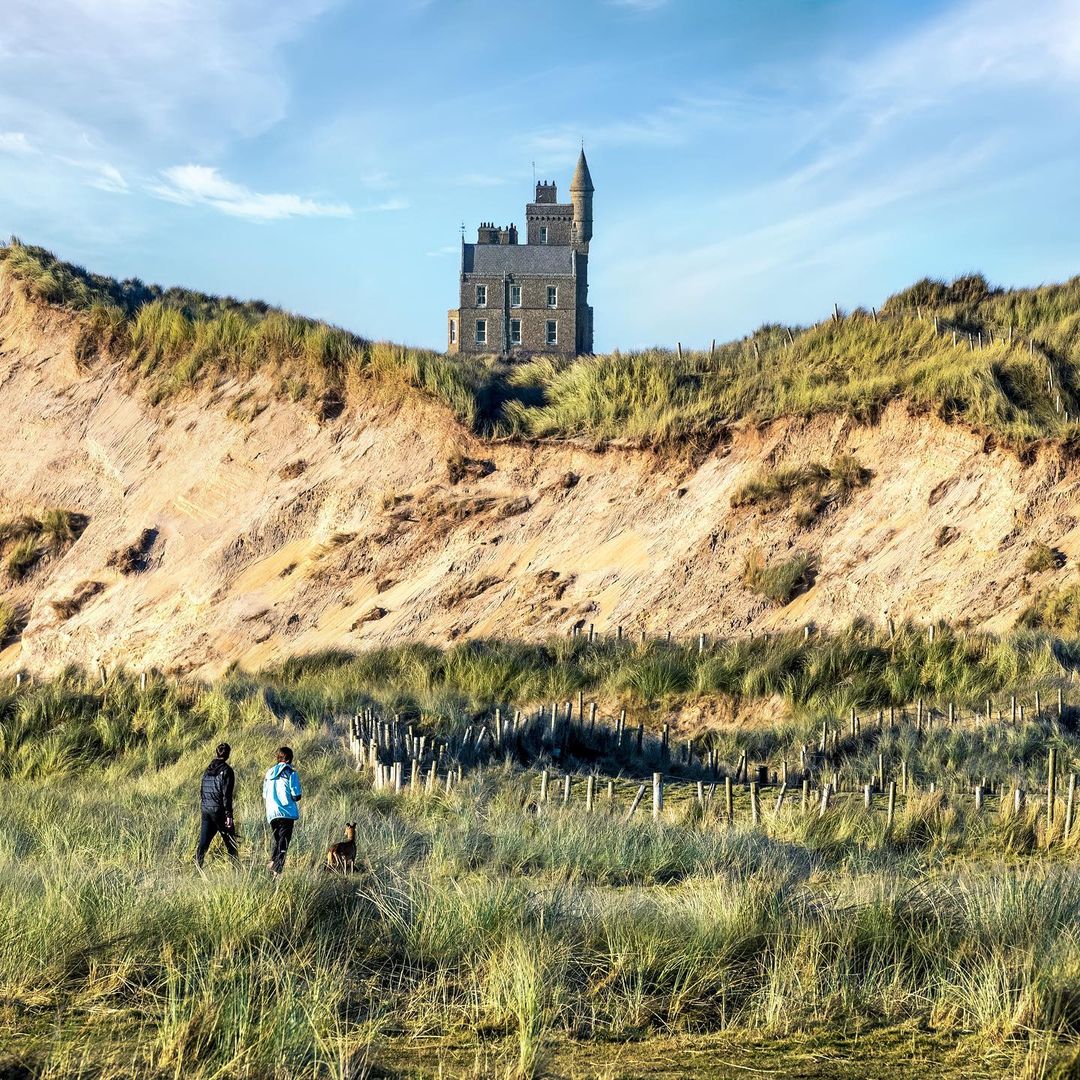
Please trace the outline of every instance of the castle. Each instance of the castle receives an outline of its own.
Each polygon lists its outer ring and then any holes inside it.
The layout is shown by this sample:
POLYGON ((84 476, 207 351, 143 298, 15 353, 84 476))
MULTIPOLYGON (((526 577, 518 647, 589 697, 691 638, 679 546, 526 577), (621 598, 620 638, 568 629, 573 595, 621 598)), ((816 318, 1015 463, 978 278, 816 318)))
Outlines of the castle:
POLYGON ((479 225, 476 244, 466 243, 462 237, 459 307, 448 312, 448 352, 453 353, 487 354, 519 359, 538 354, 572 356, 593 352, 593 312, 588 303, 588 254, 592 231, 593 185, 583 149, 570 184, 570 203, 558 203, 555 183, 537 182, 534 201, 526 206, 526 244, 518 244, 517 226, 497 227, 489 222, 479 225))

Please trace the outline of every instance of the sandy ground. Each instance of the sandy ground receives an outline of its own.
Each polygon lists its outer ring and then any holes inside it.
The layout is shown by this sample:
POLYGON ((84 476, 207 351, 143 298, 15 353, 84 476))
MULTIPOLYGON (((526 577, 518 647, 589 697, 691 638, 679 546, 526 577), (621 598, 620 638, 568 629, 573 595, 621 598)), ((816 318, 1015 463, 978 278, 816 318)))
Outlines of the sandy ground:
POLYGON ((355 395, 340 418, 319 422, 305 406, 274 400, 269 382, 227 383, 155 407, 120 366, 102 361, 80 371, 71 358, 75 316, 30 305, 0 285, 0 517, 62 505, 89 515, 88 529, 62 557, 46 559, 25 583, 0 582, 0 591, 24 604, 29 618, 21 639, 0 654, 2 668, 47 672, 71 662, 210 675, 233 663, 253 668, 296 653, 414 640, 443 643, 469 636, 545 637, 582 626, 661 634, 738 634, 785 626, 842 626, 856 616, 952 620, 1001 630, 1010 626, 1036 589, 1065 576, 1068 570, 1026 576, 1022 565, 1033 541, 1052 543, 1072 560, 1080 550, 1076 497, 1080 470, 1049 447, 1025 463, 963 428, 893 406, 871 427, 837 416, 738 429, 728 443, 692 466, 624 448, 599 452, 564 444, 483 443, 462 430, 441 406, 420 396, 355 395), (868 486, 803 530, 790 508, 771 513, 730 507, 731 492, 763 468, 829 459, 849 452, 874 473, 868 486), (785 608, 774 608, 739 585, 743 559, 755 547, 770 561, 804 550, 818 561, 814 587, 785 608), (124 574, 109 561, 149 529, 145 568, 124 574), (54 608, 80 591, 99 590, 73 615, 54 608), (448 462, 467 458, 466 478, 452 483, 448 462))

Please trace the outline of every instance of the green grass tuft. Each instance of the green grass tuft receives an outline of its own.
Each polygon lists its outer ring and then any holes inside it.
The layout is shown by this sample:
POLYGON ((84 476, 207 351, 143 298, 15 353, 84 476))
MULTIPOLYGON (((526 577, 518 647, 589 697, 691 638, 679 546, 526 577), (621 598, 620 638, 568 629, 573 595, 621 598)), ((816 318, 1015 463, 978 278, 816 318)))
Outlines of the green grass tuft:
POLYGON ((1027 573, 1038 573, 1057 569, 1064 565, 1064 558, 1058 550, 1046 544, 1040 542, 1033 545, 1026 557, 1024 566, 1027 573))
POLYGON ((809 586, 814 567, 813 559, 808 555, 801 553, 788 560, 772 564, 766 563, 760 552, 755 550, 750 552, 745 559, 740 580, 745 588, 768 599, 775 604, 782 606, 787 604, 800 592, 809 586))

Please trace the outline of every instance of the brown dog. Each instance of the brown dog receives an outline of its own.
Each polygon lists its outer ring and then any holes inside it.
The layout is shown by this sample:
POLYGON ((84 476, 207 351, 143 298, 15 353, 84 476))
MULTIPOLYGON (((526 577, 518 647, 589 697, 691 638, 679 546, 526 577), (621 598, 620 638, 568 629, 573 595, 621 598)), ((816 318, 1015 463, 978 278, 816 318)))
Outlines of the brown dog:
POLYGON ((346 823, 344 827, 345 840, 331 845, 327 851, 326 862, 326 869, 335 872, 351 873, 355 868, 356 852, 356 823, 346 823))

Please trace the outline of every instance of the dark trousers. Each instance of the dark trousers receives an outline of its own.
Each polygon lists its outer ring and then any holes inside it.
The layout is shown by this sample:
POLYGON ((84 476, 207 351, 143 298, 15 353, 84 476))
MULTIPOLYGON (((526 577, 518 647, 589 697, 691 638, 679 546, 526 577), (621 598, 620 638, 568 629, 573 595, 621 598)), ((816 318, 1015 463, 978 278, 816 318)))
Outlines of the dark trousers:
POLYGON ((238 858, 237 844, 234 828, 226 828, 226 816, 224 812, 210 813, 203 810, 201 821, 201 830, 195 857, 196 864, 201 867, 208 849, 215 835, 220 833, 229 856, 235 862, 238 858))
POLYGON ((292 836, 293 828, 295 823, 294 819, 284 818, 276 818, 269 822, 272 835, 271 862, 273 873, 281 873, 285 863, 286 853, 292 836))

